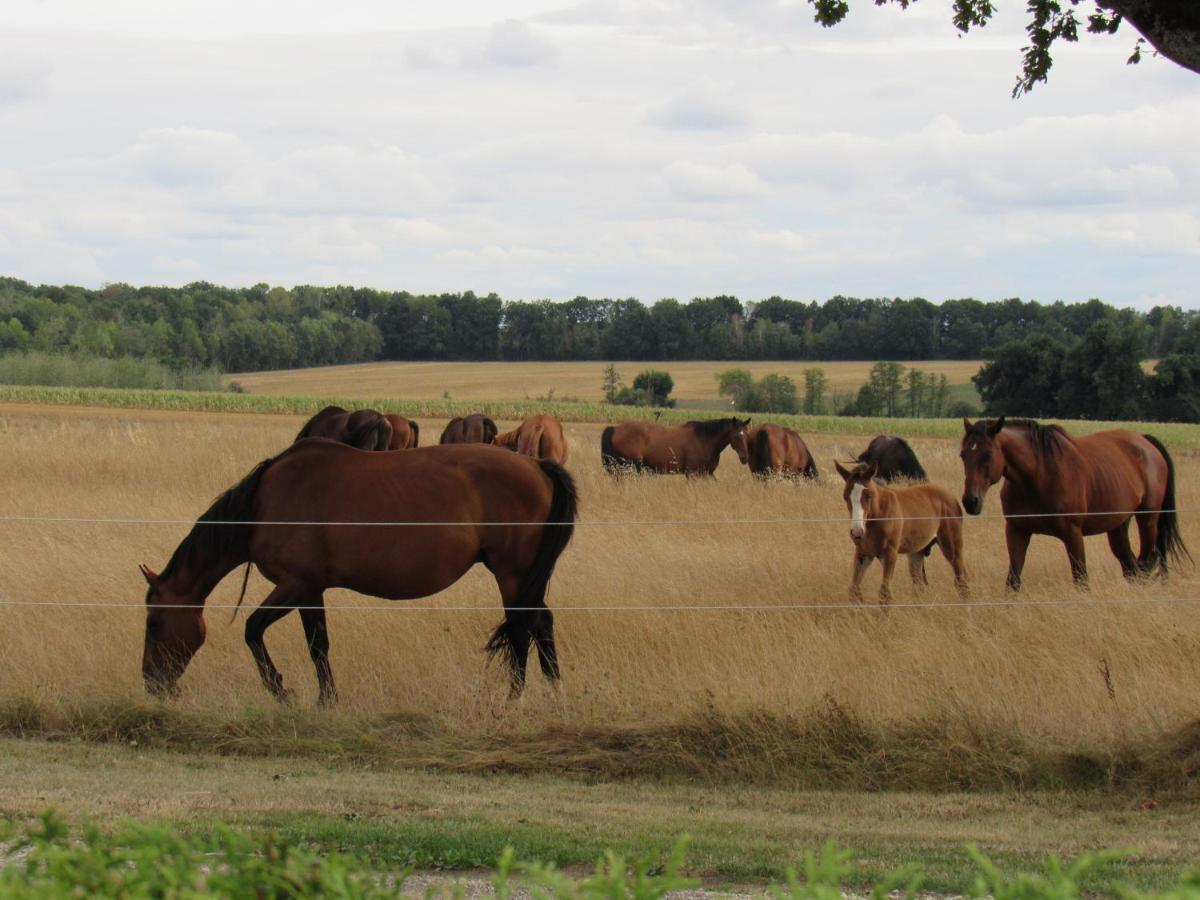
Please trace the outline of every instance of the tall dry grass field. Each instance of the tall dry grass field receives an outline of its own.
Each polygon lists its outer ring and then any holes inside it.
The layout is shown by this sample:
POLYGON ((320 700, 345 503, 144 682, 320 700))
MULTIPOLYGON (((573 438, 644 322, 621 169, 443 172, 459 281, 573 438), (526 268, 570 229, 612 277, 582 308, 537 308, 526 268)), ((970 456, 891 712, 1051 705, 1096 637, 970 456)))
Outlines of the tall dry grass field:
MULTIPOLYGON (((303 720, 323 728, 368 729, 374 723, 417 719, 454 740, 442 744, 445 758, 465 765, 580 766, 653 771, 657 752, 668 768, 727 770, 752 777, 835 771, 843 761, 863 780, 877 764, 883 783, 1018 783, 1047 759, 1049 768, 1147 766, 1200 711, 1200 604, 1161 601, 1200 597, 1200 575, 1183 570, 1164 583, 1126 584, 1101 537, 1087 541, 1093 591, 1074 592, 1061 544, 1034 539, 1019 603, 1001 607, 1006 560, 1001 519, 969 520, 964 528, 974 605, 957 607, 949 568, 937 550, 927 563, 932 585, 919 608, 900 565, 893 609, 791 609, 846 601, 851 549, 840 484, 829 461, 858 451, 863 439, 818 435, 809 440, 824 474, 819 484, 756 483, 728 451, 712 481, 646 476, 613 481, 600 470, 599 426, 571 425, 571 468, 581 491, 581 522, 550 586, 564 676, 557 695, 534 673, 523 701, 507 703, 503 674, 480 650, 501 614, 495 583, 481 566, 437 598, 399 604, 330 591, 332 659, 343 701, 338 711, 303 720), (768 519, 818 519, 762 525, 768 519)), ((0 703, 81 716, 91 709, 144 704, 140 675, 144 586, 136 564, 161 568, 189 525, 1 522, 0 600, 0 619, 0 703)), ((289 417, 10 407, 0 410, 0 509, 4 515, 191 520, 255 463, 288 444, 302 420, 289 417)), ((272 709, 241 636, 244 616, 230 622, 241 573, 228 577, 209 600, 207 644, 191 662, 176 709, 233 723, 254 721, 272 709)), ((268 645, 303 710, 315 703, 315 681, 296 616, 269 629, 268 645)), ((934 481, 959 494, 962 480, 956 442, 918 438, 912 442, 934 481)), ((1194 453, 1177 453, 1181 506, 1200 508, 1200 467, 1194 453)), ((1183 514, 1183 535, 1200 549, 1200 515, 1183 514)), ((266 596, 266 582, 251 578, 248 605, 266 596)), ((867 581, 868 597, 878 588, 878 566, 867 581)), ((422 421, 423 433, 435 435, 442 422, 422 421)), ((984 513, 999 513, 995 492, 984 513)))

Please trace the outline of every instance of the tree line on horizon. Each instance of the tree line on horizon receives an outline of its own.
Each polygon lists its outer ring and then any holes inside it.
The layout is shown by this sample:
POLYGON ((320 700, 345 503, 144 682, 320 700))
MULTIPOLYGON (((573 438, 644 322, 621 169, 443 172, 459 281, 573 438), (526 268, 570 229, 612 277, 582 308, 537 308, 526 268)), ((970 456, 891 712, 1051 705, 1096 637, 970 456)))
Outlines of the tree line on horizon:
POLYGON ((0 276, 0 352, 35 350, 99 357, 151 359, 180 370, 213 368, 236 372, 389 360, 487 361, 872 360, 989 359, 975 380, 987 413, 1097 418, 1157 418, 1200 422, 1200 311, 1160 305, 1145 313, 1092 300, 1080 304, 1041 303, 1013 298, 1000 301, 833 297, 821 303, 774 297, 751 303, 726 295, 681 301, 667 297, 649 305, 635 299, 509 300, 469 292, 428 295, 341 286, 227 288, 200 281, 177 288, 110 284, 98 289, 32 284, 0 276), (1139 364, 1147 358, 1159 359, 1156 373, 1144 373, 1139 364))
POLYGON ((1095 299, 1077 304, 1008 300, 985 302, 967 298, 934 303, 921 298, 906 299, 833 297, 823 302, 771 298, 749 303, 732 296, 695 298, 685 303, 668 297, 648 305, 636 299, 502 300, 497 294, 452 293, 425 295, 341 286, 227 288, 200 281, 177 288, 110 284, 100 289, 30 284, 15 278, 0 278, 0 349, 74 350, 100 356, 151 357, 169 365, 220 368, 232 372, 383 360, 510 360, 514 361, 625 360, 665 361, 702 359, 851 360, 982 359, 996 346, 1038 335, 1069 343, 1101 321, 1140 322, 1144 356, 1165 357, 1198 321, 1197 313, 1163 305, 1147 313, 1118 309, 1095 299))

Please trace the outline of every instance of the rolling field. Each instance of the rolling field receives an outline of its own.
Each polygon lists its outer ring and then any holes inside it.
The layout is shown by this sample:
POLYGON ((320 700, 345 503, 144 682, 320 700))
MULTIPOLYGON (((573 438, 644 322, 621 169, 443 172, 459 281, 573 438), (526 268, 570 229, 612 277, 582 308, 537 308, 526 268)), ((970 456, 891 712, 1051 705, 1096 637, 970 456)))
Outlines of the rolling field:
MULTIPOLYGON (((297 701, 283 710, 267 699, 242 639, 244 615, 230 622, 241 579, 231 575, 208 600, 208 641, 183 677, 183 697, 172 705, 147 702, 140 680, 144 589, 137 563, 160 569, 197 514, 258 461, 287 445, 303 420, 300 416, 0 405, 0 504, 4 551, 0 556, 0 732, 9 736, 94 740, 137 747, 155 770, 219 765, 205 754, 294 758, 282 771, 380 771, 434 771, 469 779, 492 772, 548 779, 546 819, 573 819, 558 800, 592 778, 649 779, 708 786, 752 807, 764 797, 812 798, 811 790, 934 791, 913 822, 945 817, 934 798, 959 790, 1036 789, 1102 799, 1043 800, 1015 816, 1022 822, 1058 820, 1037 812, 1038 804, 1093 805, 1093 820, 1024 838, 997 826, 987 804, 963 799, 962 829, 914 831, 880 805, 844 827, 853 841, 935 855, 975 834, 1013 852, 1065 853, 1144 834, 1156 866, 1200 854, 1194 773, 1199 767, 1200 573, 1183 569, 1165 583, 1126 584, 1103 539, 1087 540, 1093 591, 1074 592, 1061 544, 1034 539, 1019 600, 1005 597, 1003 527, 996 494, 964 531, 973 602, 958 607, 948 566, 936 551, 928 562, 931 587, 918 606, 905 573, 897 572, 894 608, 844 608, 850 567, 848 519, 830 460, 861 450, 861 436, 807 434, 824 476, 819 484, 755 483, 728 450, 714 480, 644 477, 612 481, 600 471, 599 424, 568 424, 572 470, 581 491, 581 520, 550 588, 565 678, 556 693, 535 673, 523 700, 509 704, 502 675, 480 650, 501 615, 495 583, 481 567, 438 597, 401 604, 329 592, 331 652, 343 704, 327 714, 314 711, 315 682, 298 621, 287 617, 266 633, 269 647, 297 701), (156 524, 13 521, 22 516, 174 520, 156 524)), ((169 818, 219 814, 205 793, 164 803, 146 785, 103 779, 70 795, 45 791, 72 753, 46 749, 0 768, 0 786, 31 786, 0 807, 18 815, 56 799, 98 812, 120 803, 169 818)), ((1196 450, 1176 449, 1184 537, 1200 545, 1200 463, 1196 450)), ((935 482, 961 492, 957 441, 921 436, 911 441, 935 482)), ((323 794, 296 795, 288 808, 335 819, 351 808, 329 786, 323 794)), ((629 813, 616 810, 560 828, 618 841, 629 813)), ((735 832, 764 842, 798 840, 736 815, 735 832)), ((454 806, 466 829, 504 829, 491 813, 454 806)), ((727 847, 715 871, 750 873, 753 863, 727 847)), ((435 821, 448 800, 431 799, 412 821, 435 821)), ((251 802, 246 821, 265 822, 280 808, 251 802)), ((255 574, 246 604, 262 600, 267 584, 255 574)), ((494 783, 485 778, 462 790, 492 797, 494 783)), ((878 566, 866 579, 868 599, 878 588, 878 566)), ((426 419, 422 432, 436 435, 444 421, 426 419)), ((679 826, 700 819, 680 806, 679 826)), ((498 805, 521 816, 518 801, 498 805)))
MULTIPOLYGON (((525 363, 497 362, 382 362, 365 364, 237 374, 228 376, 252 393, 304 396, 341 396, 349 398, 403 397, 410 399, 435 399, 446 395, 455 400, 535 399, 553 393, 554 399, 575 398, 589 403, 603 400, 601 381, 605 362, 525 363)), ((731 368, 748 368, 756 379, 773 372, 790 377, 802 392, 805 369, 816 367, 825 370, 829 393, 854 394, 866 380, 873 362, 708 361, 640 362, 615 362, 625 384, 630 385, 638 373, 649 368, 669 371, 675 382, 673 396, 682 402, 719 401, 715 374, 731 368)), ((945 374, 952 385, 967 386, 981 365, 980 361, 942 361, 904 363, 938 375, 945 374)))

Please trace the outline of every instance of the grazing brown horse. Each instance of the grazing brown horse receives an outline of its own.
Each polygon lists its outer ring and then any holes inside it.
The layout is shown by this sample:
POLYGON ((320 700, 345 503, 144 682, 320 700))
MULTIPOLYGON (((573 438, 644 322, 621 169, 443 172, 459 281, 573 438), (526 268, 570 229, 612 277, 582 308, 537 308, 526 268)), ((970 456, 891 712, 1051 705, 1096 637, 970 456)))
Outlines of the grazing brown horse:
POLYGON ((295 440, 316 437, 328 438, 364 450, 389 450, 393 439, 393 426, 387 417, 376 411, 367 409, 350 412, 339 406, 331 405, 318 412, 302 427, 295 440))
POLYGON ((1074 582, 1081 587, 1087 584, 1084 536, 1105 534, 1126 578, 1150 574, 1155 568, 1165 577, 1169 557, 1173 563, 1189 556, 1180 534, 1176 505, 1174 461, 1157 438, 1124 430, 1108 430, 1074 437, 1056 425, 1044 425, 1032 420, 999 418, 995 420, 963 421, 965 433, 960 452, 964 467, 963 506, 970 515, 980 514, 988 487, 1005 478, 1001 496, 1010 566, 1007 578, 1008 589, 1019 590, 1027 549, 1033 533, 1056 537, 1065 544, 1074 582), (1128 532, 1130 518, 1136 518, 1140 541, 1140 554, 1134 558, 1128 532))
POLYGON ((322 592, 335 586, 395 601, 424 597, 448 588, 479 561, 496 577, 506 615, 486 646, 507 658, 512 695, 521 692, 531 640, 538 650, 542 672, 552 681, 559 676, 551 614, 544 602, 548 581, 573 532, 578 500, 572 478, 557 464, 475 446, 433 447, 401 452, 367 453, 327 440, 307 440, 262 463, 212 504, 177 548, 161 575, 141 567, 149 585, 142 676, 154 694, 176 694, 178 679, 205 639, 204 602, 219 581, 239 565, 252 562, 276 587, 246 622, 245 637, 266 687, 280 700, 287 698, 281 676, 267 652, 263 635, 270 625, 298 607, 324 704, 336 699, 322 592), (387 525, 396 522, 431 523, 425 526, 387 525))
POLYGON ((816 479, 818 474, 814 458, 796 431, 770 423, 766 423, 737 434, 731 444, 742 464, 747 465, 755 476, 765 479, 773 475, 793 479, 799 477, 816 479))
POLYGON ((711 476, 718 465, 721 452, 749 426, 750 419, 725 418, 705 421, 693 421, 677 426, 665 426, 647 422, 628 422, 605 428, 601 438, 602 460, 607 471, 614 473, 630 467, 639 472, 646 470, 657 473, 680 473, 690 476, 711 476))
POLYGON ((492 441, 498 446, 502 446, 519 453, 541 459, 549 459, 561 465, 565 464, 568 453, 568 447, 560 421, 555 416, 547 414, 538 414, 525 418, 517 428, 505 433, 499 434, 492 441))
POLYGON ((857 458, 857 462, 868 464, 874 463, 878 469, 877 477, 886 483, 901 477, 917 482, 928 482, 927 474, 910 445, 903 438, 886 435, 878 435, 871 441, 866 449, 857 458))
POLYGON ((391 441, 387 449, 391 450, 408 449, 416 449, 419 445, 419 426, 417 422, 395 414, 385 414, 384 418, 389 422, 392 428, 392 436, 391 441))
POLYGON ((439 444, 479 443, 491 444, 498 433, 498 429, 493 420, 489 417, 479 414, 474 414, 464 417, 456 417, 450 420, 440 438, 439 444))
POLYGON ((924 561, 936 543, 953 567, 956 586, 961 597, 966 598, 968 591, 963 554, 962 526, 963 512, 958 502, 943 489, 929 484, 892 488, 875 480, 878 472, 876 464, 858 464, 850 471, 835 460, 835 467, 845 482, 844 499, 851 514, 851 535, 855 548, 850 595, 852 602, 862 602, 861 580, 872 560, 879 557, 884 567, 879 599, 884 605, 892 600, 890 584, 898 554, 908 555, 910 574, 917 590, 928 584, 924 561))

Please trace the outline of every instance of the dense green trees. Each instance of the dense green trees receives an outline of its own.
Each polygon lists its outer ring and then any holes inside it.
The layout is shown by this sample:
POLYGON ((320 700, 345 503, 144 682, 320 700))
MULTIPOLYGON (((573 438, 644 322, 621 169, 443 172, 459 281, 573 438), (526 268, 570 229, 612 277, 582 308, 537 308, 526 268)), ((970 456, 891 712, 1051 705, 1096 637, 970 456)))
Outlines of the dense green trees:
POLYGON ((977 359, 1006 344, 1039 336, 1069 346, 1099 322, 1136 318, 1142 325, 1143 352, 1160 358, 1197 345, 1198 313, 1161 306, 1144 315, 1119 311, 1096 300, 1081 304, 1041 304, 1015 299, 989 303, 963 298, 935 304, 923 299, 862 299, 837 296, 821 304, 774 297, 750 304, 726 295, 683 302, 669 297, 647 305, 633 298, 513 301, 470 293, 425 295, 336 286, 224 288, 199 281, 181 288, 137 288, 117 283, 96 291, 70 286, 33 286, 12 278, 0 278, 0 349, 79 350, 101 356, 150 357, 176 367, 220 365, 230 371, 331 364, 380 359, 431 360, 590 360, 781 359, 852 360, 977 359))

